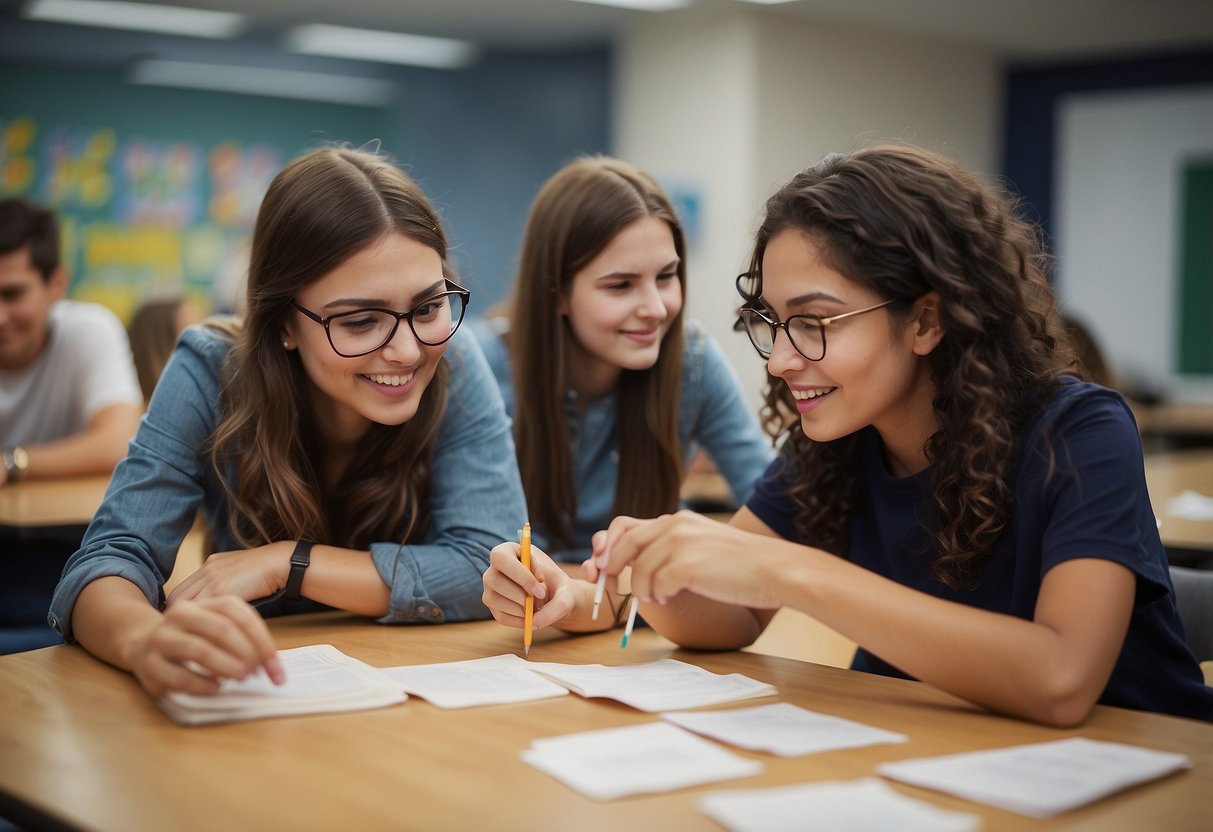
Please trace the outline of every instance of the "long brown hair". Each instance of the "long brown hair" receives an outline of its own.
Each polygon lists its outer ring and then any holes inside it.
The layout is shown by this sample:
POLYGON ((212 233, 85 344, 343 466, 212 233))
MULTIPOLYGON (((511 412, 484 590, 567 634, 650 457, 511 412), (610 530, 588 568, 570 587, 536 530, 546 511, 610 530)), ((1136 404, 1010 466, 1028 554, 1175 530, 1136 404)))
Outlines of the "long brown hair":
MULTIPOLYGON (((598 156, 575 160, 547 181, 535 199, 525 229, 514 296, 510 344, 516 399, 515 433, 520 471, 532 520, 547 539, 570 546, 577 503, 576 483, 565 409, 565 380, 569 330, 560 306, 575 274, 585 267, 629 224, 649 216, 668 223, 679 259, 676 275, 686 294, 686 257, 683 231, 668 198, 648 175, 619 160, 598 156)), ((624 370, 619 383, 618 428, 619 474, 614 503, 615 513, 649 517, 677 509, 682 467, 678 420, 682 365, 683 319, 681 310, 663 337, 656 365, 644 371, 624 370)))
POLYGON ((365 548, 373 541, 406 541, 424 530, 431 475, 431 447, 447 400, 446 364, 441 362, 414 418, 403 426, 372 425, 338 484, 325 489, 318 460, 325 452, 311 399, 313 387, 296 353, 282 349, 281 330, 296 294, 387 233, 402 233, 439 253, 448 274, 446 239, 433 208, 416 184, 384 157, 343 148, 321 148, 292 161, 271 183, 256 220, 250 259, 246 309, 242 323, 224 328, 234 340, 221 390, 222 414, 211 444, 211 461, 228 494, 231 530, 243 546, 301 537, 351 548, 365 548))
MULTIPOLYGON (((751 261, 749 286, 742 288, 749 301, 761 295, 761 267, 766 245, 780 231, 797 228, 815 238, 833 268, 890 301, 893 316, 904 316, 917 298, 930 291, 939 292, 941 321, 946 335, 928 359, 936 392, 933 404, 939 428, 926 444, 932 486, 926 526, 938 549, 931 566, 937 578, 952 588, 974 586, 986 557, 1015 510, 1007 476, 1018 452, 1017 434, 1031 412, 1073 362, 1046 276, 1048 263, 1035 228, 1017 216, 1015 202, 946 158, 915 147, 884 145, 830 156, 802 172, 768 200, 751 261)), ((769 433, 787 435, 782 455, 798 472, 789 496, 797 510, 798 532, 811 544, 844 555, 861 488, 858 452, 860 433, 822 444, 804 436, 788 386, 773 377, 767 387, 763 415, 769 433)))

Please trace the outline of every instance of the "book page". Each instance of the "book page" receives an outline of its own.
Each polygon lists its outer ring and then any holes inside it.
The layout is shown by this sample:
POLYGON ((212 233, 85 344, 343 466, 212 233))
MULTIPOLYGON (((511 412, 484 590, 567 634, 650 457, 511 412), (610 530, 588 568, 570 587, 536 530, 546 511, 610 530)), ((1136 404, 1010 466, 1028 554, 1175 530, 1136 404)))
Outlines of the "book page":
POLYGON ((882 744, 907 742, 907 736, 837 717, 813 712, 788 703, 777 703, 757 707, 701 712, 675 712, 662 714, 663 719, 695 732, 729 744, 756 751, 763 751, 782 756, 796 756, 825 751, 882 744))
POLYGON ((530 670, 527 662, 512 653, 487 658, 444 663, 386 668, 379 670, 402 686, 405 691, 423 698, 440 708, 458 708, 494 704, 523 702, 568 695, 567 689, 530 670))
POLYGON ((889 778, 973 800, 1036 818, 1046 818, 1086 804, 1130 786, 1151 780, 1191 766, 1191 761, 1186 755, 1161 752, 1129 745, 1078 738, 999 749, 893 762, 878 766, 877 773, 889 778))
POLYGON ((801 832, 807 828, 847 832, 973 832, 981 827, 981 818, 975 815, 940 809, 922 801, 903 796, 875 777, 850 782, 834 781, 760 789, 739 789, 707 793, 698 802, 699 810, 732 832, 801 832))
POLYGON ((370 708, 404 701, 407 697, 396 683, 368 665, 342 653, 331 645, 323 644, 278 651, 287 679, 283 685, 274 685, 262 668, 244 680, 224 679, 215 696, 201 696, 173 691, 158 703, 172 718, 185 724, 191 724, 279 715, 370 708))
POLYGON ((531 662, 530 668, 583 696, 612 698, 637 709, 648 712, 698 707, 778 694, 776 687, 739 674, 719 675, 693 665, 669 658, 644 664, 613 666, 531 662))

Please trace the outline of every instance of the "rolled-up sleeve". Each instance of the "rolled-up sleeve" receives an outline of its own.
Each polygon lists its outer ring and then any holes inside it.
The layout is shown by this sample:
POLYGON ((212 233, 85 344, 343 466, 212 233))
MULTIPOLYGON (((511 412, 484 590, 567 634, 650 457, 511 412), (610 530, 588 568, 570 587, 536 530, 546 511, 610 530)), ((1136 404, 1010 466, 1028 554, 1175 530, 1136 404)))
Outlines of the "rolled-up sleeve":
POLYGON ((490 614, 482 602, 482 575, 487 568, 492 547, 514 536, 527 516, 510 424, 497 385, 484 357, 472 336, 459 332, 443 357, 449 363, 450 392, 434 450, 428 529, 423 541, 417 544, 375 543, 370 548, 375 565, 390 590, 389 610, 380 623, 424 622, 433 623, 487 618, 490 614))
POLYGON ((138 586, 153 606, 164 606, 163 587, 173 569, 180 545, 192 525, 204 496, 205 461, 199 452, 213 431, 217 412, 218 369, 227 351, 226 343, 197 329, 186 332, 168 363, 126 457, 116 467, 103 501, 84 535, 80 549, 70 557, 54 593, 47 622, 69 642, 74 641, 71 620, 76 599, 87 584, 102 577, 119 576, 138 586))

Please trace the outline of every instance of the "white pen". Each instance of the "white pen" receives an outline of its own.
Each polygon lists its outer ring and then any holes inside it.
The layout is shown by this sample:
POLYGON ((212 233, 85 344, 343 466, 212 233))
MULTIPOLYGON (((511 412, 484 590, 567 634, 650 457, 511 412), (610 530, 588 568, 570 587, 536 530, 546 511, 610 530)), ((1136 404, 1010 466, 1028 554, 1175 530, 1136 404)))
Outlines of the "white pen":
POLYGON ((626 648, 636 620, 638 605, 638 598, 634 594, 632 597, 627 621, 621 642, 621 648, 626 648))
POLYGON ((592 615, 592 620, 597 620, 601 602, 603 596, 606 578, 605 566, 609 561, 609 550, 604 557, 604 563, 599 566, 600 573, 596 585, 592 615))

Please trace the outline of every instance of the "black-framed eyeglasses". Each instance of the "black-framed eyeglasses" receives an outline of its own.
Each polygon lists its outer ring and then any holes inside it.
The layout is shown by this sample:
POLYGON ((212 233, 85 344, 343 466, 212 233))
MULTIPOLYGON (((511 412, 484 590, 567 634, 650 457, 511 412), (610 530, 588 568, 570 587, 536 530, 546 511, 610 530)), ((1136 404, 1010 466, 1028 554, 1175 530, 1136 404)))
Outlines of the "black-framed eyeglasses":
POLYGON ((470 291, 447 279, 446 284, 450 289, 425 299, 409 311, 402 312, 381 308, 365 308, 333 315, 323 318, 292 300, 292 306, 310 319, 324 326, 331 347, 339 356, 352 358, 369 354, 383 347, 395 336, 401 319, 406 321, 412 333, 419 343, 431 346, 441 345, 451 338, 462 322, 470 297, 470 291))
POLYGON ((741 308, 738 322, 745 331, 757 352, 765 359, 769 359, 773 351, 777 330, 783 328, 795 350, 809 361, 821 361, 826 354, 826 329, 837 321, 879 309, 893 303, 894 298, 872 306, 827 317, 811 314, 792 315, 783 321, 774 320, 754 305, 757 301, 752 301, 741 308))

